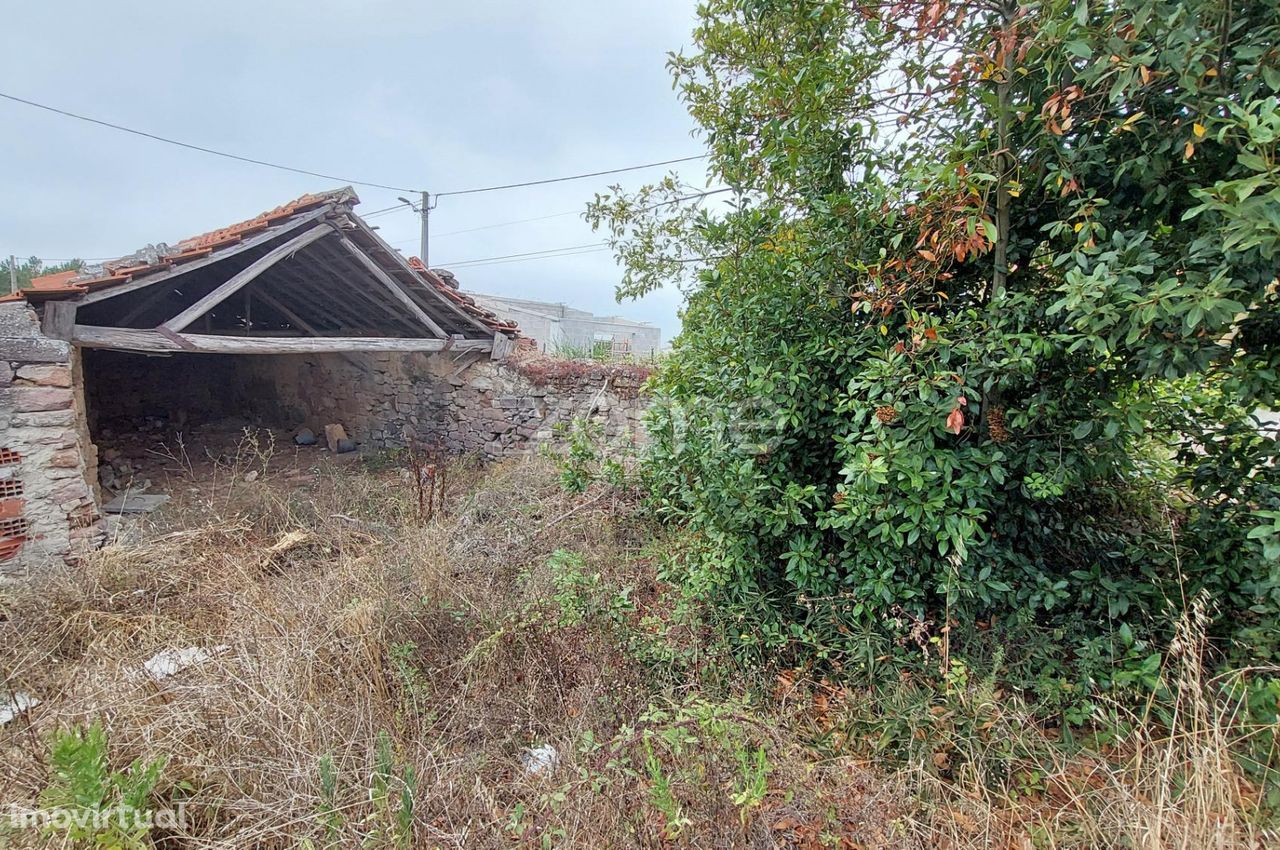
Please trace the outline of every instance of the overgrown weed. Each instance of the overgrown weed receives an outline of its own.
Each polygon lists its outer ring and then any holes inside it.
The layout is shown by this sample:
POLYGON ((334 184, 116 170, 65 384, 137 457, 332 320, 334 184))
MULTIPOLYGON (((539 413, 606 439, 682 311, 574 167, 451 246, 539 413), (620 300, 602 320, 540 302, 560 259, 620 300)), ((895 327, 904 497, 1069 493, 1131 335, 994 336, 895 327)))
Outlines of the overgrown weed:
MULTIPOLYGON (((151 832, 144 840, 157 847, 824 847, 1247 848, 1262 847, 1271 740, 1240 709, 1251 690, 1208 679, 1198 665, 1203 630, 1187 625, 1179 665, 1165 671, 1172 711, 1129 717, 1108 740, 1062 742, 1060 731, 1030 723, 1017 694, 999 685, 998 663, 970 669, 958 658, 944 688, 921 677, 865 692, 800 670, 765 673, 732 660, 724 625, 663 577, 665 567, 687 544, 650 524, 630 491, 593 478, 580 494, 565 492, 553 467, 539 460, 450 473, 441 511, 422 525, 413 488, 393 466, 373 474, 335 467, 302 491, 224 475, 220 497, 179 499, 154 527, 24 587, 7 588, 0 617, 0 662, 8 687, 37 695, 43 702, 0 731, 0 803, 32 806, 54 786, 47 741, 99 722, 110 742, 108 771, 127 776, 130 763, 166 765, 151 794, 157 805, 180 796, 189 816, 183 831, 151 832), (140 664, 163 648, 227 646, 226 650, 169 678, 139 676, 140 664), (520 753, 548 745, 557 753, 552 768, 529 772, 520 753)), ((13 846, 37 846, 66 836, 5 835, 13 846)))

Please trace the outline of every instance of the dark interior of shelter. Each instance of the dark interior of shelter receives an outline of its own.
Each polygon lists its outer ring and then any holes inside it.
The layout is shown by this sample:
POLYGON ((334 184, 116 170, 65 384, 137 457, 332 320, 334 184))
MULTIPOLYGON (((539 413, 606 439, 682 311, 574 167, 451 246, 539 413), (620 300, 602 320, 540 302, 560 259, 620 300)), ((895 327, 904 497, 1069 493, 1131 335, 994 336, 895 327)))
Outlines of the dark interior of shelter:
POLYGON ((244 450, 247 443, 293 449, 293 437, 304 427, 321 434, 325 423, 342 420, 334 396, 349 396, 353 387, 334 384, 351 381, 351 367, 337 354, 218 355, 191 353, 152 355, 86 348, 82 353, 86 414, 91 439, 97 448, 100 485, 114 492, 140 486, 144 478, 154 485, 162 467, 207 462, 224 462, 244 450))

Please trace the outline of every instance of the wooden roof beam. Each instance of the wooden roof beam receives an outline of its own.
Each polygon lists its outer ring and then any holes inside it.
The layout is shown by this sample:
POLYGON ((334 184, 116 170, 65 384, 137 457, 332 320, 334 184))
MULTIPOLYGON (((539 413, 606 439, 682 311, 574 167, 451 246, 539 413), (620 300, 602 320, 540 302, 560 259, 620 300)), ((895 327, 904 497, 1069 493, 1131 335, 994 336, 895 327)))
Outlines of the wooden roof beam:
POLYGON ((178 333, 207 312, 233 295, 272 266, 316 241, 335 232, 335 227, 329 223, 320 223, 273 249, 174 317, 159 326, 173 333, 178 333))
POLYGON ((431 318, 395 280, 344 234, 340 234, 340 242, 343 246, 407 311, 431 330, 438 339, 447 339, 448 335, 435 320, 431 318))
POLYGON ((149 287, 213 264, 253 249, 332 212, 333 206, 327 204, 315 210, 264 231, 233 246, 216 250, 202 258, 183 263, 168 270, 149 275, 99 291, 89 293, 78 300, 77 304, 86 305, 117 297, 139 289, 149 287))
POLYGON ((258 337, 181 333, 169 331, 162 326, 154 330, 143 330, 74 325, 71 342, 82 347, 156 353, 263 354, 280 354, 346 352, 486 352, 492 350, 494 340, 367 337, 258 337))

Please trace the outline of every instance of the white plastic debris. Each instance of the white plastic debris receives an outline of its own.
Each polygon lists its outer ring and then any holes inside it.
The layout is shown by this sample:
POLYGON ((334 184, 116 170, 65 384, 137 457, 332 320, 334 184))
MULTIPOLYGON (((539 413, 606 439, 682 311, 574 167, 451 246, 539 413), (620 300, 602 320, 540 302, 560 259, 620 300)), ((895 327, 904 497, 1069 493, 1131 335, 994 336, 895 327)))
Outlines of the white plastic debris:
POLYGON ((39 704, 39 700, 23 692, 15 692, 7 700, 0 704, 0 726, 6 725, 27 711, 39 704))
POLYGON ((211 648, 191 647, 162 650, 143 663, 143 671, 154 680, 169 678, 185 669, 205 663, 214 657, 228 651, 230 647, 226 645, 219 645, 211 648))
POLYGON ((554 772, 558 765, 559 759, 558 751, 551 745, 543 745, 538 747, 524 750, 520 755, 520 761, 526 773, 530 775, 541 775, 554 772))

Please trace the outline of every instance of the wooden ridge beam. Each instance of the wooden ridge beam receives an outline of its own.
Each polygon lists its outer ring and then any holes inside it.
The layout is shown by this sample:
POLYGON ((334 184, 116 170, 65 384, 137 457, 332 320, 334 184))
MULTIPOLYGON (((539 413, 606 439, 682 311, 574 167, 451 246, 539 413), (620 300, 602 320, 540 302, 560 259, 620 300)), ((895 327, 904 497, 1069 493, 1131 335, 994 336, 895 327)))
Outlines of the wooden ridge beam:
POLYGON ((492 350, 493 340, 363 337, 256 337, 168 332, 75 325, 72 332, 72 343, 82 347, 160 353, 194 352, 216 354, 278 354, 344 352, 434 352, 446 350, 483 352, 492 350))

